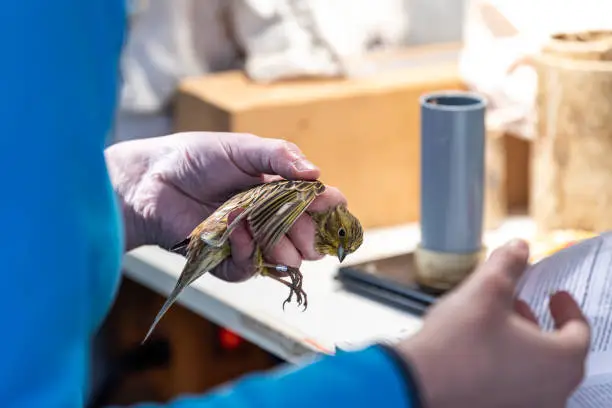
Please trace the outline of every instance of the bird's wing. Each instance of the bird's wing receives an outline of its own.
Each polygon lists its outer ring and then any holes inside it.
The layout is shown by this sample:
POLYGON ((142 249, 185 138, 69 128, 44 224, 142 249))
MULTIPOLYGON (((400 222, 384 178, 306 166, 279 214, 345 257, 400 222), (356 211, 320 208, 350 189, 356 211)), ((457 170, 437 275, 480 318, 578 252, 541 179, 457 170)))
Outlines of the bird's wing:
POLYGON ((142 343, 146 342, 158 324, 161 319, 174 303, 175 303, 182 291, 205 273, 213 269, 231 254, 229 246, 223 246, 220 248, 216 248, 204 245, 200 245, 195 241, 190 241, 187 250, 187 261, 172 291, 156 316, 147 333, 142 343))
POLYGON ((306 210, 315 198, 325 190, 325 186, 321 182, 303 181, 285 181, 268 190, 265 195, 255 202, 248 216, 249 225, 255 241, 264 252, 270 251, 283 235, 287 233, 296 221, 306 210))
POLYGON ((165 302, 162 306, 141 343, 144 344, 153 332, 157 326, 159 322, 165 314, 175 302, 180 294, 184 288, 188 286, 189 280, 183 279, 179 279, 175 285, 175 286, 165 302))
POLYGON ((201 224, 197 232, 202 240, 207 244, 214 247, 220 247, 225 244, 230 234, 240 222, 246 218, 253 208, 250 204, 256 200, 262 192, 260 187, 263 185, 258 185, 242 193, 237 194, 220 207, 206 220, 201 224), (227 224, 227 218, 232 211, 238 209, 244 210, 229 224, 227 224))
POLYGON ((176 243, 171 247, 170 246, 169 251, 178 254, 185 256, 187 255, 187 250, 191 237, 192 236, 187 237, 181 241, 176 243))

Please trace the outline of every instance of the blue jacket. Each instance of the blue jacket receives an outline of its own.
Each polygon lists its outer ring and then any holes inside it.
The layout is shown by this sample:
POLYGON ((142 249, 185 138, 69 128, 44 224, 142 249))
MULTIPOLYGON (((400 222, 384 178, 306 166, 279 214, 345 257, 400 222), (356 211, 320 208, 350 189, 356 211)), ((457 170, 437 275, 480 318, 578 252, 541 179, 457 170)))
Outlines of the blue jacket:
MULTIPOLYGON (((117 291, 123 243, 121 221, 107 173, 103 152, 105 137, 111 129, 119 78, 119 59, 124 39, 125 15, 123 0, 20 0, 3 3, 0 15, 0 41, 3 59, 0 65, 0 172, 3 178, 0 212, 3 295, 0 300, 0 406, 7 408, 67 408, 83 406, 88 387, 90 340, 107 313, 117 291)), ((327 358, 303 368, 294 368, 248 377, 208 395, 185 397, 166 405, 175 408, 233 407, 275 407, 360 406, 410 407, 407 377, 402 374, 402 367, 387 349, 375 346, 362 351, 327 358)))

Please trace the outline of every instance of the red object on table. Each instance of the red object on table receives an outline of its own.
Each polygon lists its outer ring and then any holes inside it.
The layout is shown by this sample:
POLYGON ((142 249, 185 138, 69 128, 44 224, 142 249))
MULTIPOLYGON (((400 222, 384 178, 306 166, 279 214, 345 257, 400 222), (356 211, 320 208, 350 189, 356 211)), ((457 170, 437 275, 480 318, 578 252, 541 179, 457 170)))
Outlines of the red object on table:
POLYGON ((226 350, 234 350, 238 348, 244 341, 242 338, 233 332, 225 328, 219 328, 219 337, 220 343, 222 348, 226 350))

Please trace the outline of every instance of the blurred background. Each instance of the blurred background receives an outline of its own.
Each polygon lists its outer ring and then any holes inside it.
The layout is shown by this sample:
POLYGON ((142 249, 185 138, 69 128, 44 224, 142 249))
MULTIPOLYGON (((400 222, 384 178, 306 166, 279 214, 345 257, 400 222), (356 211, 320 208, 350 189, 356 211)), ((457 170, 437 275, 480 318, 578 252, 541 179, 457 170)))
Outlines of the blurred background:
POLYGON ((459 41, 462 35, 464 0, 380 0, 331 1, 217 0, 204 1, 192 0, 133 0, 129 35, 124 54, 123 73, 124 84, 115 137, 117 141, 138 137, 162 135, 171 131, 173 124, 171 110, 172 98, 180 81, 186 77, 244 68, 247 64, 258 79, 265 75, 271 75, 276 78, 302 73, 315 74, 328 74, 330 70, 326 49, 348 57, 354 57, 375 49, 386 49, 402 46, 459 41), (325 44, 318 44, 314 37, 319 37, 325 44), (271 69, 272 73, 261 72, 271 69))
MULTIPOLYGON (((419 97, 425 93, 442 90, 473 90, 488 98, 487 124, 485 228, 495 228, 510 214, 528 214, 541 229, 603 230, 612 227, 611 205, 612 143, 612 73, 609 62, 612 58, 612 1, 590 0, 556 2, 543 0, 135 0, 130 3, 129 33, 122 61, 122 92, 111 143, 184 131, 220 131, 243 132, 293 141, 322 169, 322 181, 342 189, 366 229, 401 225, 419 221, 419 97)), ((122 404, 145 400, 164 401, 184 392, 201 392, 245 374, 275 366, 281 361, 226 329, 209 322, 178 305, 169 312, 159 330, 167 335, 140 349, 143 321, 148 323, 163 301, 160 295, 126 278, 118 299, 100 335, 93 405, 122 404)))

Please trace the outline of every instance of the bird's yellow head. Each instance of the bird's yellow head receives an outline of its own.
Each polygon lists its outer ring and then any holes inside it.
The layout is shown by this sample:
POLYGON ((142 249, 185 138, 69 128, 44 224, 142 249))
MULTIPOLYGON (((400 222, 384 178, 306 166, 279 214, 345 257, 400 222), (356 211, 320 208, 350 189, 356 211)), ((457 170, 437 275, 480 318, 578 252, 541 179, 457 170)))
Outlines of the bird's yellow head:
POLYGON ((361 245, 363 241, 363 230, 361 224, 357 218, 349 212, 345 205, 339 205, 326 212, 311 214, 317 225, 317 233, 315 239, 315 248, 320 254, 335 256, 342 262, 348 254, 355 252, 361 245))

